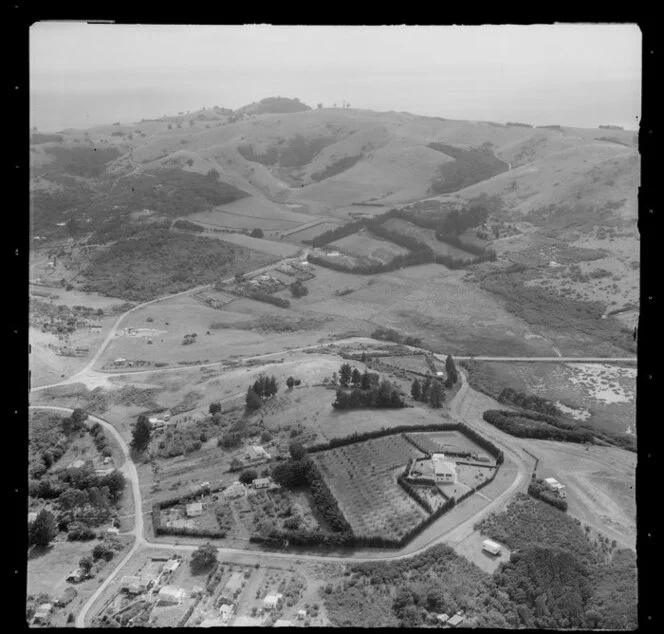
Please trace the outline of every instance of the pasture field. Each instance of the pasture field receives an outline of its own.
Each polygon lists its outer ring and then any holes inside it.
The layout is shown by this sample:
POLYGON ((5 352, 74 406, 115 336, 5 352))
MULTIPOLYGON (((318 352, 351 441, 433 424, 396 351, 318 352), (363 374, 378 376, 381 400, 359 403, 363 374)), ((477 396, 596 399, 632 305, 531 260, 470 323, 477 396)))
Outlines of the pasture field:
POLYGON ((262 198, 247 197, 216 208, 210 211, 205 211, 190 215, 188 219, 205 225, 238 229, 247 229, 260 228, 264 230, 286 230, 295 228, 298 224, 302 224, 314 221, 316 217, 296 212, 262 198))
POLYGON ((429 371, 429 367, 424 358, 424 355, 420 354, 421 355, 397 356, 392 356, 378 357, 377 360, 383 365, 390 366, 404 370, 425 373, 429 371))
POLYGON ((379 239, 374 236, 364 229, 358 233, 347 236, 328 245, 330 247, 337 249, 341 252, 357 258, 361 261, 377 261, 383 263, 389 262, 395 257, 399 255, 405 255, 409 253, 408 249, 404 248, 385 240, 379 239))
POLYGON ((312 458, 321 471, 340 508, 356 535, 371 536, 376 535, 399 538, 427 517, 427 513, 397 484, 396 478, 410 458, 417 458, 423 455, 400 436, 396 435, 364 441, 347 446, 312 454, 312 458))
POLYGON ((207 225, 202 225, 207 227, 209 231, 202 234, 204 237, 215 238, 228 242, 256 251, 280 258, 293 257, 301 250, 293 244, 260 238, 256 238, 251 236, 240 233, 220 232, 214 232, 214 228, 207 225))
POLYGON ((406 236, 414 238, 423 243, 427 244, 437 255, 454 257, 464 259, 471 259, 473 256, 467 252, 456 247, 440 241, 436 239, 434 230, 426 229, 399 218, 391 218, 383 223, 386 228, 406 236))

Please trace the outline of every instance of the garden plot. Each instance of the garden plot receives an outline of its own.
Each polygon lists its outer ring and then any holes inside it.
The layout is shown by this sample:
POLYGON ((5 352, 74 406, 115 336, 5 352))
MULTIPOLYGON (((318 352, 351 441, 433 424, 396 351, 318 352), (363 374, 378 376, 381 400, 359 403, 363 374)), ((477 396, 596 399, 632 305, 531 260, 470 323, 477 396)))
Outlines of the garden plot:
POLYGON ((314 454, 312 456, 356 535, 361 536, 380 536, 398 539, 427 517, 427 513, 397 484, 396 479, 410 458, 420 458, 424 455, 400 436, 395 435, 366 441, 314 454))

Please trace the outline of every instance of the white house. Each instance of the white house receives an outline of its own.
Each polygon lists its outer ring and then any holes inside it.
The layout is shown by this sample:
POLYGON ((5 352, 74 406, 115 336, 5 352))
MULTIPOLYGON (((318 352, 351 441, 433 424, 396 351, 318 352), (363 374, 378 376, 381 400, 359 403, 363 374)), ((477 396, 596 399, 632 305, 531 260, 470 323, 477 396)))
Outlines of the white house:
POLYGON ((431 461, 433 469, 434 481, 442 483, 452 483, 456 482, 457 476, 456 466, 454 462, 446 460, 444 454, 440 453, 434 453, 431 457, 431 461))
POLYGON ((273 593, 275 594, 270 594, 265 597, 263 601, 263 604, 266 609, 273 609, 277 607, 279 600, 284 596, 280 593, 273 593))
POLYGON ((489 539, 483 541, 482 547, 483 551, 485 551, 493 555, 499 555, 501 551, 501 545, 489 539))
POLYGON ((204 509, 203 504, 199 502, 195 503, 191 503, 186 505, 186 515, 189 517, 195 517, 199 516, 203 513, 204 509))
POLYGON ((29 524, 35 521, 37 517, 38 514, 35 512, 29 512, 28 515, 28 522, 29 524))
POLYGON ((234 610, 234 606, 230 604, 222 604, 219 609, 220 615, 223 622, 226 623, 232 615, 234 610))
POLYGON ((164 585, 159 591, 157 599, 158 604, 169 604, 171 605, 180 604, 185 595, 184 589, 171 585, 164 585))
POLYGON ((50 603, 44 603, 39 606, 36 611, 34 616, 33 623, 45 623, 49 619, 50 615, 53 610, 53 605, 50 603))
POLYGON ((69 464, 67 468, 81 468, 85 465, 85 461, 81 459, 78 459, 69 464))
POLYGON ((136 576, 124 576, 121 581, 121 589, 131 594, 138 594, 147 591, 150 582, 147 579, 136 576))

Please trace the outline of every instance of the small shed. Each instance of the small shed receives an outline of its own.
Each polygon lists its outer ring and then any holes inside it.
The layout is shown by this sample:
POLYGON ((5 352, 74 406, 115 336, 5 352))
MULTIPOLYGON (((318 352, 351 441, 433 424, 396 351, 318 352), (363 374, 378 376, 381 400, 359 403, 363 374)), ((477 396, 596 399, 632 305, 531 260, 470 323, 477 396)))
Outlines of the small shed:
POLYGON ((443 614, 438 614, 436 618, 441 623, 446 623, 449 619, 449 615, 445 614, 447 613, 441 613, 443 614))
POLYGON ((501 551, 501 545, 494 541, 488 539, 483 541, 482 550, 487 552, 492 555, 499 555, 501 551))
POLYGON ((85 576, 84 571, 80 568, 78 568, 73 571, 66 577, 66 581, 76 583, 80 582, 85 576))
POLYGON ((111 527, 106 530, 106 534, 117 535, 119 535, 119 529, 116 527, 111 527))
POLYGON ((144 592, 148 589, 149 581, 143 578, 136 576, 124 576, 121 581, 121 589, 131 594, 138 594, 144 592))

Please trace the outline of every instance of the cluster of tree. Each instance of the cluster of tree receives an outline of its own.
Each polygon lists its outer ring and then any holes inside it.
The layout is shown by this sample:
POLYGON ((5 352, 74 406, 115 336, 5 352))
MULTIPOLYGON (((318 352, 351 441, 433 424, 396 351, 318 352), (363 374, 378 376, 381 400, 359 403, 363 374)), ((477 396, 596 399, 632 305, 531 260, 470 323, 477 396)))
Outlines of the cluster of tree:
POLYGON ((449 387, 448 388, 457 383, 458 379, 458 372, 454 361, 451 355, 447 355, 445 363, 445 367, 447 375, 447 379, 446 386, 449 387), (448 381, 451 385, 447 385, 448 381))
POLYGON ((299 100, 299 98, 290 98, 277 96, 265 98, 256 103, 251 104, 235 111, 237 113, 248 112, 255 115, 262 114, 282 114, 306 111, 313 109, 299 100))
POLYGON ((31 547, 43 548, 47 547, 50 543, 58 534, 58 529, 54 515, 46 509, 42 509, 37 515, 36 519, 29 525, 28 532, 28 542, 31 547))
POLYGON ((311 240, 311 245, 314 247, 320 247, 358 232, 358 231, 366 226, 366 220, 359 220, 343 225, 341 225, 318 235, 311 240))
POLYGON ((207 543, 200 546, 191 556, 190 564, 192 571, 195 575, 208 570, 217 564, 217 550, 211 543, 207 543))
POLYGON ((297 280, 289 286, 292 297, 299 298, 308 294, 308 288, 303 284, 301 280, 297 280))
POLYGON ((284 298, 272 295, 268 293, 260 291, 250 291, 246 293, 246 296, 252 299, 277 306, 283 308, 290 308, 290 301, 284 298))
POLYGON ((427 145, 427 147, 441 152, 456 159, 452 162, 447 162, 442 164, 430 187, 430 192, 437 195, 454 192, 508 170, 507 163, 497 158, 493 151, 490 143, 486 143, 479 147, 467 150, 441 143, 434 142, 427 145))
POLYGON ((561 410, 552 402, 542 397, 535 395, 530 395, 526 393, 517 391, 510 387, 506 387, 501 392, 497 399, 500 403, 515 405, 524 409, 535 411, 544 414, 555 417, 562 416, 561 410))
POLYGON ((302 380, 298 379, 293 378, 295 377, 289 376, 286 381, 286 385, 287 385, 289 391, 292 391, 295 386, 297 386, 301 385, 301 381, 302 380))
POLYGON ((240 433, 232 431, 227 431, 219 437, 218 442, 218 446, 224 449, 230 449, 238 447, 242 444, 242 437, 240 433))
POLYGON ((92 291, 133 301, 144 301, 165 294, 178 292, 199 284, 211 283, 228 275, 230 267, 236 257, 245 252, 242 247, 183 233, 170 233, 167 223, 143 228, 130 239, 119 240, 106 249, 101 250, 93 256, 91 262, 83 272, 85 279, 84 290, 92 291))
POLYGON ((85 428, 84 422, 88 415, 81 409, 77 407, 69 417, 61 417, 57 415, 35 415, 31 421, 29 440, 29 475, 31 479, 40 479, 47 471, 66 451, 73 438, 85 428))
POLYGON ((242 145, 237 147, 238 151, 246 160, 259 163, 268 166, 277 165, 290 168, 303 167, 313 160, 320 151, 335 141, 330 137, 323 137, 308 139, 301 134, 296 134, 287 141, 279 146, 271 146, 263 153, 256 153, 252 145, 242 145))
POLYGON ((406 407, 406 403, 402 397, 399 389, 395 387, 388 381, 384 379, 378 386, 367 388, 369 389, 355 388, 348 389, 342 387, 337 390, 336 394, 336 398, 332 405, 335 409, 341 410, 360 408, 399 408, 406 407))
POLYGON ((247 411, 255 411, 261 407, 263 400, 273 397, 278 392, 278 385, 274 375, 268 378, 266 374, 261 374, 252 385, 248 387, 245 399, 245 404, 247 411))
POLYGON ((534 438, 581 443, 593 443, 594 435, 589 429, 576 428, 571 424, 543 414, 536 413, 514 412, 506 410, 488 410, 483 413, 484 420, 501 430, 513 436, 525 438, 534 438))
POLYGON ((391 341, 402 344, 416 347, 420 347, 422 343, 421 339, 410 335, 403 335, 394 329, 378 326, 371 334, 371 338, 379 340, 391 341))
POLYGON ((255 228, 251 231, 250 236, 256 238, 263 238, 264 236, 263 230, 259 228, 255 228))
POLYGON ((535 498, 547 503, 556 508, 564 512, 568 510, 568 505, 567 501, 556 493, 550 490, 544 481, 539 479, 532 479, 528 487, 528 494, 535 498))
POLYGON ((138 416, 137 420, 132 429, 132 439, 130 443, 131 448, 138 453, 143 453, 149 446, 152 435, 152 426, 147 415, 143 413, 138 416))
POLYGON ((173 228, 180 230, 193 232, 197 233, 201 233, 205 231, 204 227, 200 225, 185 219, 179 219, 173 222, 173 228))
POLYGON ((419 379, 414 379, 411 388, 411 395, 414 400, 429 404, 432 408, 441 408, 445 398, 445 392, 443 388, 442 381, 428 375, 421 383, 419 379))
POLYGON ((194 343, 195 343, 197 337, 197 333, 192 333, 190 334, 185 334, 182 343, 182 345, 190 345, 194 343))
POLYGON ((519 122, 508 122, 507 121, 506 126, 516 127, 520 127, 533 128, 533 125, 525 123, 519 122))

